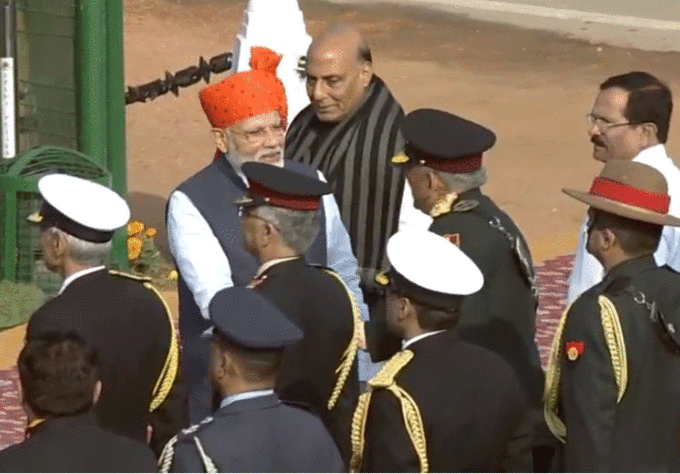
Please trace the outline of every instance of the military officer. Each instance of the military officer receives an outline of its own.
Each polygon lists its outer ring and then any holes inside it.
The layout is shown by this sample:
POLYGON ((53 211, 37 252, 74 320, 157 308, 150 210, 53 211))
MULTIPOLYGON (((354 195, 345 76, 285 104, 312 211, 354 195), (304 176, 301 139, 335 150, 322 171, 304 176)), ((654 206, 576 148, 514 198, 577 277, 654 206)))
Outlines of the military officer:
POLYGON ((28 218, 40 225, 40 239, 43 259, 48 269, 60 275, 64 280, 57 296, 47 302, 32 315, 27 326, 26 338, 29 343, 49 331, 74 332, 95 347, 102 361, 101 371, 102 393, 96 408, 100 425, 131 438, 147 441, 147 424, 153 427, 151 445, 158 454, 170 437, 186 424, 181 394, 176 382, 179 353, 177 340, 171 315, 163 298, 147 279, 106 269, 114 230, 125 225, 131 215, 127 203, 112 190, 87 180, 62 174, 51 174, 40 179, 38 186, 43 202, 41 210, 28 218))
POLYGON ((220 406, 213 416, 182 432, 168 443, 159 462, 161 472, 278 472, 340 472, 344 469, 336 446, 319 418, 302 409, 282 403, 274 392, 274 384, 284 358, 284 348, 299 343, 303 336, 302 331, 290 321, 270 302, 251 289, 239 287, 230 287, 216 293, 208 307, 213 325, 203 336, 211 339, 210 380, 222 397, 220 406))
POLYGON ((286 352, 281 373, 276 383, 276 391, 280 399, 305 404, 321 417, 338 445, 344 460, 348 464, 351 451, 350 442, 351 417, 359 395, 359 386, 356 356, 358 341, 358 328, 361 323, 358 305, 338 274, 328 269, 307 265, 304 256, 319 231, 319 211, 323 196, 332 191, 326 182, 283 168, 274 167, 261 163, 245 163, 242 169, 250 184, 246 196, 238 201, 241 207, 241 222, 246 250, 255 257, 260 266, 251 286, 270 300, 304 331, 302 342, 286 352))
POLYGON ((369 383, 369 391, 361 396, 353 421, 353 453, 351 467, 353 471, 372 472, 412 472, 531 471, 531 430, 526 418, 526 399, 515 372, 500 356, 484 348, 462 341, 452 329, 458 323, 462 300, 482 288, 484 280, 479 267, 446 239, 426 230, 400 231, 388 240, 387 255, 392 268, 376 279, 387 291, 387 325, 403 342, 402 348, 369 383))
POLYGON ((680 470, 678 443, 680 420, 680 275, 667 266, 657 267, 654 257, 664 226, 680 226, 680 219, 668 214, 670 199, 665 178, 658 170, 640 163, 624 160, 613 160, 607 162, 588 192, 565 189, 565 193, 589 206, 587 249, 605 268, 604 279, 579 297, 565 313, 555 334, 546 382, 546 417, 551 430, 565 442, 560 470, 570 472, 671 472, 680 470))
POLYGON ((536 440, 537 447, 551 442, 549 434, 541 417, 541 399, 543 384, 543 373, 537 348, 534 340, 537 297, 532 259, 525 239, 515 223, 480 189, 487 181, 486 169, 483 165, 483 154, 495 144, 496 136, 492 131, 480 125, 447 112, 431 109, 420 109, 407 114, 403 128, 407 142, 403 152, 392 158, 392 164, 406 167, 406 175, 412 189, 416 207, 434 218, 429 230, 444 237, 457 246, 476 263, 484 276, 484 288, 463 301, 457 330, 463 340, 483 346, 501 355, 515 369, 528 397, 541 439, 536 440))

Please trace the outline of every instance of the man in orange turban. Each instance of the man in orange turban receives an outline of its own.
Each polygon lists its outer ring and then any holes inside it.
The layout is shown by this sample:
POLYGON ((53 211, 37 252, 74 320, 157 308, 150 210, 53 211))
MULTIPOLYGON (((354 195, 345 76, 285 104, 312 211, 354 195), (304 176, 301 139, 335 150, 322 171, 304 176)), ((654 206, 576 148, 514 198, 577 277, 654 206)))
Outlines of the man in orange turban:
MULTIPOLYGON (((280 166, 311 177, 321 177, 320 173, 309 166, 283 159, 287 113, 285 88, 276 75, 276 69, 281 57, 267 48, 254 47, 251 54, 250 71, 232 74, 223 81, 205 88, 199 94, 202 107, 210 123, 217 150, 213 162, 180 185, 170 196, 167 215, 169 245, 179 273, 180 331, 184 341, 183 363, 189 388, 189 410, 191 422, 196 423, 212 412, 212 401, 207 376, 208 344, 198 336, 209 327, 208 308, 214 294, 225 287, 249 285, 258 269, 255 259, 245 251, 235 200, 243 195, 247 188, 247 180, 240 167, 244 162, 255 161, 280 166)), ((314 242, 305 255, 308 263, 330 267, 339 274, 352 291, 365 319, 367 314, 359 284, 356 261, 334 197, 330 194, 323 197, 321 228, 314 242)))

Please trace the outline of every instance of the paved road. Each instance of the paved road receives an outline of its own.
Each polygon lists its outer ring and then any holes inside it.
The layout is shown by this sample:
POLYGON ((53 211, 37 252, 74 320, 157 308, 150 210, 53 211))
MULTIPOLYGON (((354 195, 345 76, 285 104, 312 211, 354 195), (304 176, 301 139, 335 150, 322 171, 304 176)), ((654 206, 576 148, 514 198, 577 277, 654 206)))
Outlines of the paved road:
POLYGON ((334 3, 359 3, 364 4, 393 3, 442 11, 462 15, 481 20, 514 25, 527 28, 554 31, 573 37, 585 39, 593 43, 602 43, 646 50, 663 51, 680 51, 680 3, 676 0, 595 0, 453 0, 328 0, 334 3))

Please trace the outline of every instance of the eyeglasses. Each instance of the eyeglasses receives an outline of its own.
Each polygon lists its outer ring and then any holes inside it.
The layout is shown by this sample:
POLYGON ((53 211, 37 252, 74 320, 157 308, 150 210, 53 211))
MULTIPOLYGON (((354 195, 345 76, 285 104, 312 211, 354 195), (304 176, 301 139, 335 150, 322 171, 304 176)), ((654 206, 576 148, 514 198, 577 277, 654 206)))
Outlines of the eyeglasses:
POLYGON ((601 132, 605 132, 611 129, 622 126, 630 125, 631 126, 640 125, 646 122, 622 122, 614 123, 607 120, 601 117, 596 116, 591 113, 586 115, 586 120, 589 129, 596 125, 601 132))
POLYGON ((248 141, 252 143, 258 143, 264 141, 270 134, 277 138, 282 137, 285 133, 285 127, 281 124, 265 127, 250 131, 238 130, 234 128, 230 128, 232 132, 243 137, 248 141))

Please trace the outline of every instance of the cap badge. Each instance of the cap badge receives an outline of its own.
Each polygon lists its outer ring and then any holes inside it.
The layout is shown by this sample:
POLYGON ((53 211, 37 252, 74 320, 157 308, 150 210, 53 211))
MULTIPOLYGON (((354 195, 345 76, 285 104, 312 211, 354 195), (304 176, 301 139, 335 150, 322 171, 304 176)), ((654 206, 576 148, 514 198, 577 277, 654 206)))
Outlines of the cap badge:
POLYGON ((583 353, 585 349, 585 345, 583 341, 567 341, 566 344, 566 350, 567 358, 571 361, 576 361, 583 353))
POLYGON ((443 237, 450 241, 452 244, 460 248, 460 233, 455 233, 453 234, 444 234, 443 237))
POLYGON ((396 164, 402 164, 407 163, 411 160, 410 159, 402 150, 402 152, 396 155, 391 159, 391 163, 396 164))
POLYGON ((458 202, 457 202, 454 206, 452 210, 455 212, 466 212, 478 206, 479 202, 475 200, 463 200, 458 202))

